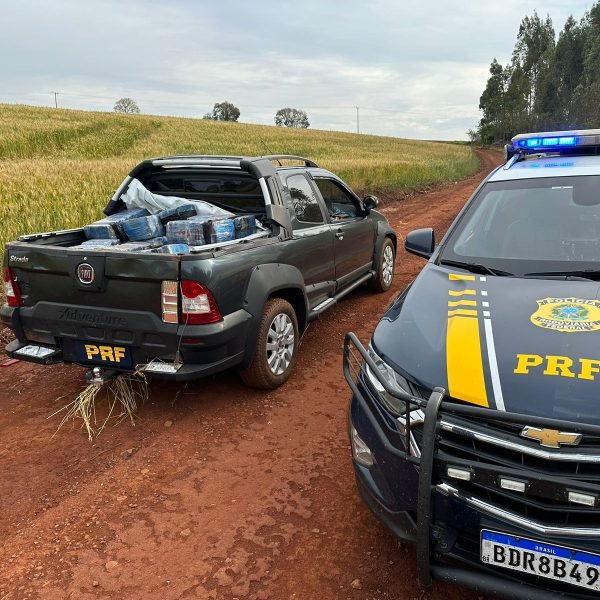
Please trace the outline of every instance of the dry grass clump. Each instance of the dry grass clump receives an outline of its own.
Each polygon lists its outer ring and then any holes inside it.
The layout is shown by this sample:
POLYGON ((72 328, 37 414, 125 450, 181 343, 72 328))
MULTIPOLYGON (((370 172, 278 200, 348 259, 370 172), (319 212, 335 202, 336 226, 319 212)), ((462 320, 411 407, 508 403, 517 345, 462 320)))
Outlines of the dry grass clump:
POLYGON ((121 375, 103 385, 90 382, 74 400, 48 417, 63 413, 62 420, 58 426, 57 431, 70 421, 81 420, 90 441, 102 433, 110 419, 113 418, 117 424, 126 419, 130 420, 131 424, 135 426, 135 419, 139 404, 145 402, 148 397, 148 390, 147 381, 143 373, 137 372, 131 375, 121 375), (96 409, 98 398, 104 391, 108 404, 107 414, 102 418, 98 418, 96 409))

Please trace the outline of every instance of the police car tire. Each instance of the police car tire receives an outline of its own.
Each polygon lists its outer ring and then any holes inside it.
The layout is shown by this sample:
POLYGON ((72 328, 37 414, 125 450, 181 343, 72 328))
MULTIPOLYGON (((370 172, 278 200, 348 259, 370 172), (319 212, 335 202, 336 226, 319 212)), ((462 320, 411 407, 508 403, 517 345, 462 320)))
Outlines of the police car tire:
POLYGON ((369 282, 369 287, 376 292, 385 292, 390 288, 393 282, 395 263, 395 254, 393 241, 389 238, 386 238, 383 243, 379 257, 376 274, 369 282), (391 256, 391 267, 389 263, 391 256), (391 274, 389 270, 391 268, 391 274))
POLYGON ((248 367, 241 370, 240 374, 243 381, 247 386, 258 389, 275 389, 284 383, 291 376, 297 357, 300 339, 297 316, 290 303, 280 298, 274 298, 267 301, 260 324, 253 358, 248 367), (272 327, 277 316, 287 323, 291 323, 293 330, 294 342, 290 360, 282 373, 275 374, 269 364, 267 356, 267 344, 269 340, 269 333, 273 334, 272 327))

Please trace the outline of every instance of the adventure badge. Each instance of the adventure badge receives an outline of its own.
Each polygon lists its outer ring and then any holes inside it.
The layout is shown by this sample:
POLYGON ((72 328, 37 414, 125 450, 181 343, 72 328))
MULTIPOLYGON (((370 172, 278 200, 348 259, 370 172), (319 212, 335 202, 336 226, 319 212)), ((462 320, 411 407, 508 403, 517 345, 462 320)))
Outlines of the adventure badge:
POLYGON ((531 322, 536 326, 567 333, 576 332, 586 332, 600 330, 600 300, 586 300, 574 298, 546 298, 537 301, 538 309, 531 317, 531 322))

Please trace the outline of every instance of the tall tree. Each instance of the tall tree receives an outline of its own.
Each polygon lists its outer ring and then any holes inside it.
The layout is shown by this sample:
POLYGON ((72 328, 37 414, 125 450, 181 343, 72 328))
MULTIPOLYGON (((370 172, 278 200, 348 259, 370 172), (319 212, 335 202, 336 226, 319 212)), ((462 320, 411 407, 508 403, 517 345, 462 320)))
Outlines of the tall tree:
POLYGON ((234 105, 227 101, 223 101, 225 102, 215 103, 213 109, 211 114, 210 112, 210 117, 212 120, 223 121, 228 121, 237 122, 239 118, 240 114, 240 110, 234 105))
POLYGON ((513 67, 521 66, 528 81, 528 112, 530 116, 529 123, 533 126, 536 120, 535 110, 537 97, 543 95, 541 85, 548 80, 545 77, 549 69, 555 45, 555 34, 552 22, 549 16, 544 20, 540 18, 535 10, 533 16, 524 18, 519 28, 516 44, 513 53, 513 67))
POLYGON ((554 60, 554 78, 556 87, 557 103, 556 120, 562 129, 576 126, 576 119, 574 119, 573 102, 573 95, 576 88, 580 85, 583 75, 584 41, 585 41, 584 30, 571 15, 567 20, 556 45, 554 60))
POLYGON ((484 143, 491 143, 503 139, 503 129, 505 117, 505 96, 507 75, 501 64, 494 58, 490 66, 490 77, 487 82, 486 87, 480 98, 479 108, 483 112, 483 116, 480 122, 479 131, 480 137, 484 143))
POLYGON ((275 116, 275 122, 276 126, 283 126, 293 128, 302 128, 307 129, 310 125, 306 111, 287 107, 289 108, 283 108, 278 110, 275 116))
POLYGON ((136 102, 132 99, 128 97, 123 97, 116 102, 114 106, 114 111, 116 112, 132 114, 136 114, 140 113, 140 109, 136 102))

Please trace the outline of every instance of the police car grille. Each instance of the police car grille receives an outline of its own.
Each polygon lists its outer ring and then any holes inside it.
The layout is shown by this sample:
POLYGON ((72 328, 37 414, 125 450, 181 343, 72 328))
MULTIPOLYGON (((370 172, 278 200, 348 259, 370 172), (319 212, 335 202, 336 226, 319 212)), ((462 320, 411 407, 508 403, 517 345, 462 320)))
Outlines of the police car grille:
MULTIPOLYGON (((529 447, 535 450, 541 448, 537 442, 530 442, 519 435, 523 427, 490 423, 474 424, 454 418, 442 420, 460 426, 451 431, 441 427, 436 447, 436 478, 438 483, 447 483, 463 494, 479 498, 489 504, 526 518, 556 526, 589 527, 598 527, 600 508, 575 504, 568 500, 568 490, 574 490, 600 498, 600 462, 586 462, 554 460, 531 455, 514 447, 505 447, 504 441, 513 442, 513 446, 529 447), (473 476, 470 482, 448 477, 447 468, 452 465, 469 467, 473 476), (500 484, 500 477, 526 482, 527 489, 524 493, 503 489, 500 484), (484 432, 490 441, 475 439, 464 432, 484 432)), ((600 439, 584 438, 582 445, 574 448, 556 450, 554 454, 594 454, 600 456, 600 439)), ((420 432, 414 431, 418 439, 420 432)))

